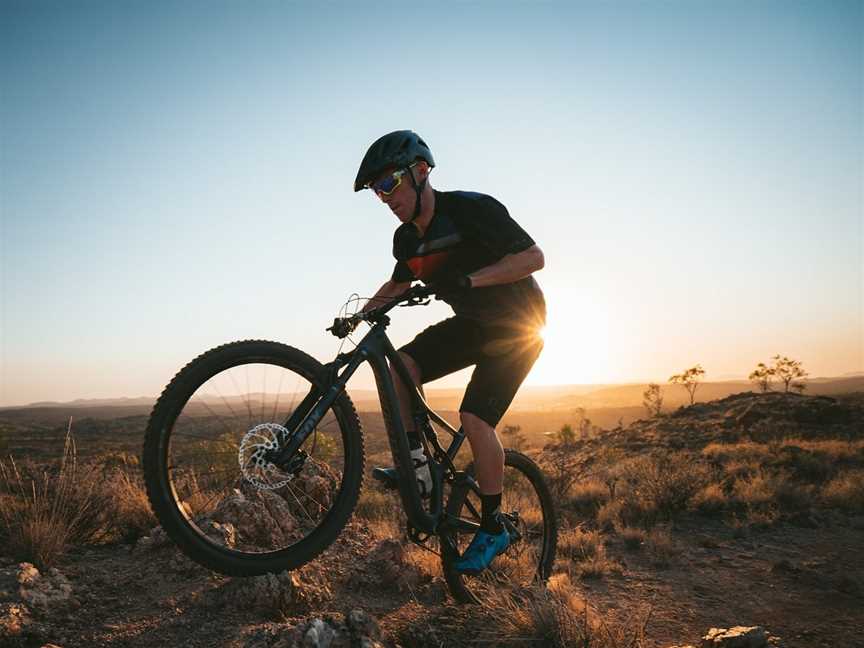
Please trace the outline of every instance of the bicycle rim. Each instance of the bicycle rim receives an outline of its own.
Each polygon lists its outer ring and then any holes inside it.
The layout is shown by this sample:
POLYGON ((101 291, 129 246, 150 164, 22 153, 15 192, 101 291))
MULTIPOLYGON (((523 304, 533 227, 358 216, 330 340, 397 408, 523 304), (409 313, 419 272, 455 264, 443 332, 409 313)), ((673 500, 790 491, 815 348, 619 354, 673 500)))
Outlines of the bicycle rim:
POLYGON ((170 521, 160 519, 168 532, 192 558, 224 573, 249 574, 296 566, 323 550, 353 510, 362 471, 362 445, 347 397, 341 398, 329 409, 301 447, 303 459, 289 469, 277 467, 268 457, 292 436, 285 423, 309 391, 315 378, 315 366, 304 366, 293 357, 247 352, 251 349, 227 349, 223 355, 201 356, 201 366, 184 369, 166 390, 169 411, 157 424, 163 450, 160 464, 170 521))
MULTIPOLYGON (((478 602, 490 595, 501 597, 502 593, 517 597, 528 588, 545 582, 551 572, 557 536, 557 528, 553 504, 541 472, 534 462, 519 453, 506 451, 501 510, 511 528, 511 544, 505 552, 495 558, 489 568, 477 575, 465 575, 457 573, 453 564, 468 546, 473 536, 473 532, 451 532, 442 555, 442 563, 445 576, 454 598, 461 602, 478 602)), ((479 524, 481 519, 481 499, 478 491, 465 487, 454 490, 447 507, 448 514, 479 524)))

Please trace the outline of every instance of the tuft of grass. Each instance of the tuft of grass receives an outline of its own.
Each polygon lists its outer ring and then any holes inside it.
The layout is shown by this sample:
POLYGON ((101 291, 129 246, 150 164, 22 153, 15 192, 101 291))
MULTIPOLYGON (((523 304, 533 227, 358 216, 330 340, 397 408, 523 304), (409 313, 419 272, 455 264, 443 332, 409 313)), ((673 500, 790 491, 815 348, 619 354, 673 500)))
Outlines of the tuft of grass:
POLYGON ((724 510, 728 504, 726 496, 722 487, 719 483, 710 483, 705 486, 696 493, 691 500, 690 504, 691 508, 704 515, 714 515, 724 510))
POLYGON ((736 443, 723 443, 713 442, 706 445, 702 450, 702 454, 706 459, 718 463, 726 463, 733 461, 748 463, 756 462, 757 464, 766 462, 771 457, 771 451, 767 445, 753 442, 754 441, 743 441, 736 443))
POLYGON ((620 513, 620 521, 627 526, 639 526, 650 527, 659 520, 671 520, 687 509, 690 499, 711 480, 711 470, 704 462, 696 461, 688 454, 681 451, 661 456, 642 457, 623 463, 619 468, 626 481, 622 494, 622 507, 620 513))
POLYGON ((609 558, 606 553, 605 548, 602 544, 596 554, 580 562, 576 566, 576 571, 581 579, 598 579, 602 578, 608 574, 614 574, 619 575, 623 573, 622 566, 617 562, 609 558))
POLYGON ((651 558, 652 563, 655 567, 662 568, 669 567, 677 556, 681 553, 681 549, 678 543, 674 539, 668 529, 658 527, 651 530, 646 539, 646 547, 648 554, 651 558))
POLYGON ((645 648, 647 644, 645 635, 652 611, 641 612, 630 618, 607 618, 600 614, 584 599, 567 574, 556 574, 550 579, 548 588, 536 587, 523 589, 505 597, 487 596, 480 605, 464 606, 445 606, 432 611, 432 618, 428 608, 411 610, 409 620, 396 631, 396 641, 414 648, 513 646, 540 646, 552 648, 580 647, 585 648, 645 648))
POLYGON ((773 501, 775 494, 773 481, 770 476, 765 471, 762 471, 752 476, 735 480, 732 490, 732 496, 735 503, 742 507, 757 507, 767 505, 773 501))
POLYGON ((864 513, 864 469, 855 469, 841 472, 824 486, 821 495, 821 500, 826 506, 839 508, 852 513, 864 513))
POLYGON ((570 492, 569 505, 571 509, 583 515, 594 516, 597 512, 610 498, 609 488, 605 484, 598 480, 594 479, 576 483, 571 487, 570 492))
POLYGON ((98 508, 95 488, 99 481, 93 478, 93 470, 83 471, 78 463, 76 446, 72 436, 70 419, 58 468, 54 473, 44 470, 29 479, 24 479, 12 456, 6 461, 0 460, 0 480, 5 491, 14 496, 0 499, 0 533, 9 552, 17 559, 32 562, 42 569, 54 564, 74 541, 89 540, 105 535, 105 511, 98 508))
POLYGON ((626 550, 635 551, 641 549, 646 539, 646 533, 643 529, 630 527, 624 527, 618 530, 618 534, 622 539, 626 550))
POLYGON ((354 515, 363 520, 370 521, 388 520, 393 516, 394 502, 393 496, 379 490, 366 487, 361 493, 355 509, 354 515))
POLYGON ((591 558, 603 550, 603 543, 598 531, 587 531, 577 528, 572 528, 560 533, 558 537, 557 551, 559 556, 577 562, 591 558))
POLYGON ((128 543, 133 543, 139 538, 146 534, 158 524, 150 506, 145 488, 139 475, 135 474, 131 475, 124 469, 118 468, 109 475, 100 491, 103 495, 107 491, 113 494, 112 501, 113 510, 111 518, 112 535, 128 543))
POLYGON ((612 500, 601 506, 596 515, 596 522, 599 529, 608 532, 614 531, 621 523, 621 518, 622 502, 619 500, 612 500))

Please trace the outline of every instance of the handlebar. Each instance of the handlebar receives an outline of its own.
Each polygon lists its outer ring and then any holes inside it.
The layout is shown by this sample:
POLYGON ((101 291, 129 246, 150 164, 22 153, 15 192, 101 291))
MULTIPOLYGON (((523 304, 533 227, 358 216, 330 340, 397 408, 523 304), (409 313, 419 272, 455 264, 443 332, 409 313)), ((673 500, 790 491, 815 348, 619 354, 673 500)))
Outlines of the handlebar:
POLYGON ((429 297, 435 294, 434 288, 419 284, 410 288, 390 301, 378 307, 347 317, 335 317, 333 325, 325 330, 340 338, 347 337, 363 321, 376 323, 381 320, 385 314, 398 305, 409 306, 424 305, 429 303, 429 297))

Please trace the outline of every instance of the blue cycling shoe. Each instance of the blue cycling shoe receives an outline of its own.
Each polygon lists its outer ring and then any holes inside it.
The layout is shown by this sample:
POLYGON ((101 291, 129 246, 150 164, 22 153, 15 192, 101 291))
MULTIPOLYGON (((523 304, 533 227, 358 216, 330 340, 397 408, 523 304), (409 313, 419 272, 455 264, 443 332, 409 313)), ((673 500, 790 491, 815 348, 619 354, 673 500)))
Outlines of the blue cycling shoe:
POLYGON ((481 530, 477 531, 469 546, 458 561, 454 565, 456 570, 461 573, 474 575, 483 571, 490 565, 494 558, 505 551, 510 544, 510 536, 505 528, 498 534, 491 534, 481 530))

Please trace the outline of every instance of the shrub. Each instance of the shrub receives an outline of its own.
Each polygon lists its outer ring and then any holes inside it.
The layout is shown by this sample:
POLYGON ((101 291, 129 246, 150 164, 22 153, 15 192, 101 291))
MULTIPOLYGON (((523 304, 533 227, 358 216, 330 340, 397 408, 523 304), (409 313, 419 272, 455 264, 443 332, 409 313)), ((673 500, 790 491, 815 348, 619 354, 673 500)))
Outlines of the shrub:
POLYGON ((864 470, 858 469, 842 472, 827 483, 822 490, 821 499, 826 506, 839 508, 849 512, 860 513, 864 512, 864 470))
POLYGON ((600 535, 597 531, 589 532, 575 527, 575 529, 569 529, 559 535, 557 548, 560 557, 578 562, 592 557, 602 550, 603 546, 600 535))
POLYGON ((393 516, 394 500, 392 496, 378 490, 369 488, 365 488, 361 493, 355 509, 355 517, 369 521, 388 519, 393 516))
POLYGON ((691 500, 690 504, 691 508, 704 515, 713 515, 718 513, 726 507, 727 503, 727 498, 721 485, 717 483, 710 483, 705 486, 696 493, 691 500))
POLYGON ((732 501, 742 508, 766 505, 772 502, 775 494, 772 479, 763 471, 761 471, 752 476, 735 480, 732 490, 732 501))
POLYGON ((603 577, 608 574, 622 574, 623 570, 620 564, 615 561, 609 559, 606 554, 605 548, 601 544, 596 554, 578 563, 576 569, 580 578, 585 579, 598 579, 603 577))
POLYGON ((654 566, 662 568, 668 567, 681 552, 679 545, 677 544, 668 530, 664 528, 656 528, 651 530, 646 539, 646 547, 654 566))
POLYGON ((653 457, 643 457, 623 463, 620 467, 620 473, 626 481, 626 488, 622 494, 622 503, 619 520, 627 526, 641 525, 650 528, 658 519, 672 519, 680 512, 686 509, 691 498, 706 484, 710 481, 710 469, 686 453, 676 453, 668 455, 653 457))
POLYGON ((111 517, 112 535, 128 543, 133 543, 140 537, 146 534, 159 523, 152 511, 143 483, 138 475, 131 475, 124 470, 119 469, 111 472, 100 491, 102 494, 110 493, 113 510, 111 517))
POLYGON ((577 512, 583 515, 594 517, 603 504, 609 500, 609 490, 606 485, 597 480, 588 480, 583 482, 579 482, 572 486, 570 490, 571 496, 569 500, 570 507, 577 512))
POLYGON ((623 527, 618 531, 618 535, 622 538, 626 550, 632 550, 630 551, 641 549, 645 541, 646 535, 645 531, 641 529, 628 527, 623 527))
POLYGON ((7 497, 0 500, 0 533, 5 539, 7 548, 15 558, 32 562, 41 568, 52 566, 72 542, 92 540, 106 534, 104 523, 106 512, 95 504, 94 489, 99 482, 94 477, 92 470, 85 472, 79 468, 76 448, 71 433, 71 420, 58 469, 54 473, 46 470, 25 482, 13 458, 0 462, 0 477, 7 492, 15 494, 13 499, 7 497))
POLYGON ((622 504, 620 500, 611 500, 601 506, 596 515, 597 527, 604 531, 613 531, 621 522, 621 514, 622 504))
POLYGON ((751 462, 763 463, 769 459, 771 454, 769 449, 766 445, 749 441, 734 443, 721 443, 713 442, 706 445, 702 450, 702 455, 707 459, 716 463, 723 464, 733 460, 750 463, 751 462))

